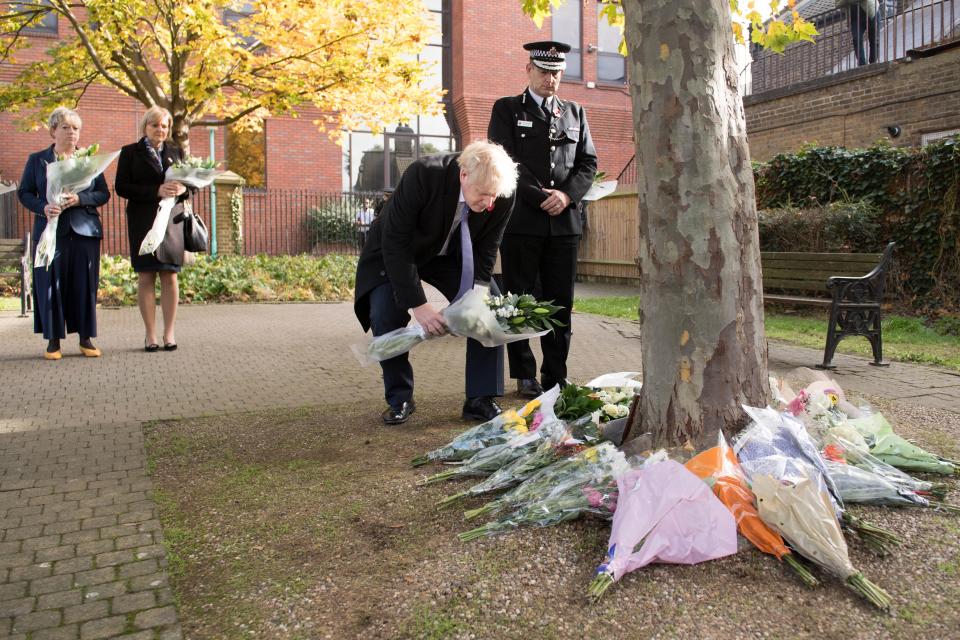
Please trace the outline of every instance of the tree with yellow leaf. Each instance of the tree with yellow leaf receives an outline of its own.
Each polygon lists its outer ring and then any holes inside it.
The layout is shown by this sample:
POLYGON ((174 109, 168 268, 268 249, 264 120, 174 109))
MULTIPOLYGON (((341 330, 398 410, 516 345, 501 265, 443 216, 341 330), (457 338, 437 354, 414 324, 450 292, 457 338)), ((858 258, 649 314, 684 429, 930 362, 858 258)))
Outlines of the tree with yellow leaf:
MULTIPOLYGON (((794 1, 770 0, 768 7, 775 16, 785 7, 792 12, 790 24, 778 19, 765 24, 755 5, 731 0, 606 0, 603 13, 611 23, 623 27, 634 122, 638 179, 640 254, 640 310, 643 383, 638 410, 633 414, 630 431, 634 436, 651 431, 656 446, 692 441, 695 445, 715 445, 717 431, 735 432, 746 420, 740 404, 764 406, 768 399, 767 349, 763 321, 762 281, 754 184, 735 60, 735 40, 744 43, 744 25, 750 25, 751 41, 781 52, 789 42, 811 39, 817 32, 794 11, 794 1)), ((538 23, 565 0, 520 0, 524 11, 538 23)))
POLYGON ((114 0, 31 0, 0 3, 0 63, 16 63, 16 54, 30 44, 23 31, 53 12, 71 35, 55 42, 43 60, 22 65, 12 83, 0 86, 0 110, 25 112, 25 123, 60 104, 76 104, 92 84, 108 85, 148 106, 161 105, 174 115, 174 141, 187 148, 190 124, 202 120, 209 124, 258 128, 264 117, 297 113, 297 108, 311 105, 325 114, 314 123, 321 129, 333 132, 365 126, 377 131, 386 123, 401 121, 414 114, 439 114, 440 87, 424 86, 427 75, 417 56, 429 39, 431 27, 421 3, 415 0, 114 0))

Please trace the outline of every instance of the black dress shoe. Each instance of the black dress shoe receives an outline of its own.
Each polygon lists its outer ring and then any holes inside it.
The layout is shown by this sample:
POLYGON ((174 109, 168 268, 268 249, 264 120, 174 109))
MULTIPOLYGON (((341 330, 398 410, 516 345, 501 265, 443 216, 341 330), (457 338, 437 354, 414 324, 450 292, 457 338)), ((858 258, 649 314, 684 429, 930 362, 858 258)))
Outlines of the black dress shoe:
POLYGON ((532 379, 517 379, 517 388, 518 394, 522 397, 530 399, 536 398, 544 392, 544 389, 536 379, 530 378, 532 379))
POLYGON ((394 425, 401 424, 407 421, 412 413, 414 413, 416 408, 413 400, 404 402, 398 406, 389 406, 382 414, 383 422, 387 425, 394 425))
POLYGON ((469 398, 465 401, 463 406, 462 417, 469 420, 478 420, 487 421, 491 420, 502 412, 502 410, 492 397, 478 397, 474 398, 469 398))

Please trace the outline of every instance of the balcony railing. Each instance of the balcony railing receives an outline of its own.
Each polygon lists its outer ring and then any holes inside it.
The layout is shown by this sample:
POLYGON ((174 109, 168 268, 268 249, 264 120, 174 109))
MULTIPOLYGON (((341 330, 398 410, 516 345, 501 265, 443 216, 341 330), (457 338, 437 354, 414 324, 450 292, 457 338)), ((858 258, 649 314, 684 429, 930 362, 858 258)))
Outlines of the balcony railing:
POLYGON ((819 33, 814 43, 799 43, 788 47, 784 54, 761 51, 753 51, 754 59, 743 71, 740 78, 741 91, 745 96, 788 87, 803 82, 857 68, 860 64, 854 51, 852 31, 855 25, 865 32, 862 38, 866 64, 888 62, 909 57, 914 52, 960 39, 960 0, 919 0, 905 3, 899 11, 886 9, 889 3, 880 3, 881 10, 877 17, 875 39, 870 38, 868 24, 851 25, 851 17, 847 8, 831 10, 808 18, 816 27, 819 33), (871 40, 875 43, 877 49, 871 52, 871 40))

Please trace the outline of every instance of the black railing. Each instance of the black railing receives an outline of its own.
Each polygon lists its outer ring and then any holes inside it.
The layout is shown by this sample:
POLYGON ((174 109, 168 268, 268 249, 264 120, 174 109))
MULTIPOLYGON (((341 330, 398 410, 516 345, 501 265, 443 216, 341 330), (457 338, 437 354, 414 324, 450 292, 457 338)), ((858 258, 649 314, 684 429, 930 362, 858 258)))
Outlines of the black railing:
POLYGON ((888 62, 908 57, 915 51, 946 43, 960 38, 960 0, 919 0, 905 5, 900 11, 887 10, 888 3, 880 3, 881 10, 873 23, 862 14, 848 8, 836 9, 809 17, 819 32, 814 43, 805 42, 792 45, 782 54, 753 50, 754 59, 742 72, 740 78, 741 94, 750 95, 787 87, 799 83, 853 69, 866 64, 888 62), (853 31, 862 32, 862 61, 854 48, 853 31))
POLYGON ((274 190, 244 190, 243 242, 245 254, 289 255, 307 253, 319 255, 330 253, 359 255, 365 233, 365 217, 361 212, 376 207, 381 197, 381 193, 351 192, 323 192, 303 190, 274 190))

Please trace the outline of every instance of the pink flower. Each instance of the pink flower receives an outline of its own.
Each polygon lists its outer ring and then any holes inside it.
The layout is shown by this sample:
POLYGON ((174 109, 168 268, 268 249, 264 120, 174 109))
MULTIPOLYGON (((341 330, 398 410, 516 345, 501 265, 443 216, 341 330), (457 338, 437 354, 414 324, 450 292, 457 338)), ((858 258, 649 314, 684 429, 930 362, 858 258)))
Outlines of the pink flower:
POLYGON ((534 415, 532 421, 531 426, 529 430, 532 431, 536 431, 542 423, 544 419, 543 412, 539 412, 534 415))
POLYGON ((809 398, 805 391, 801 390, 791 402, 787 405, 787 409, 792 415, 797 416, 801 414, 804 410, 807 402, 809 398))

